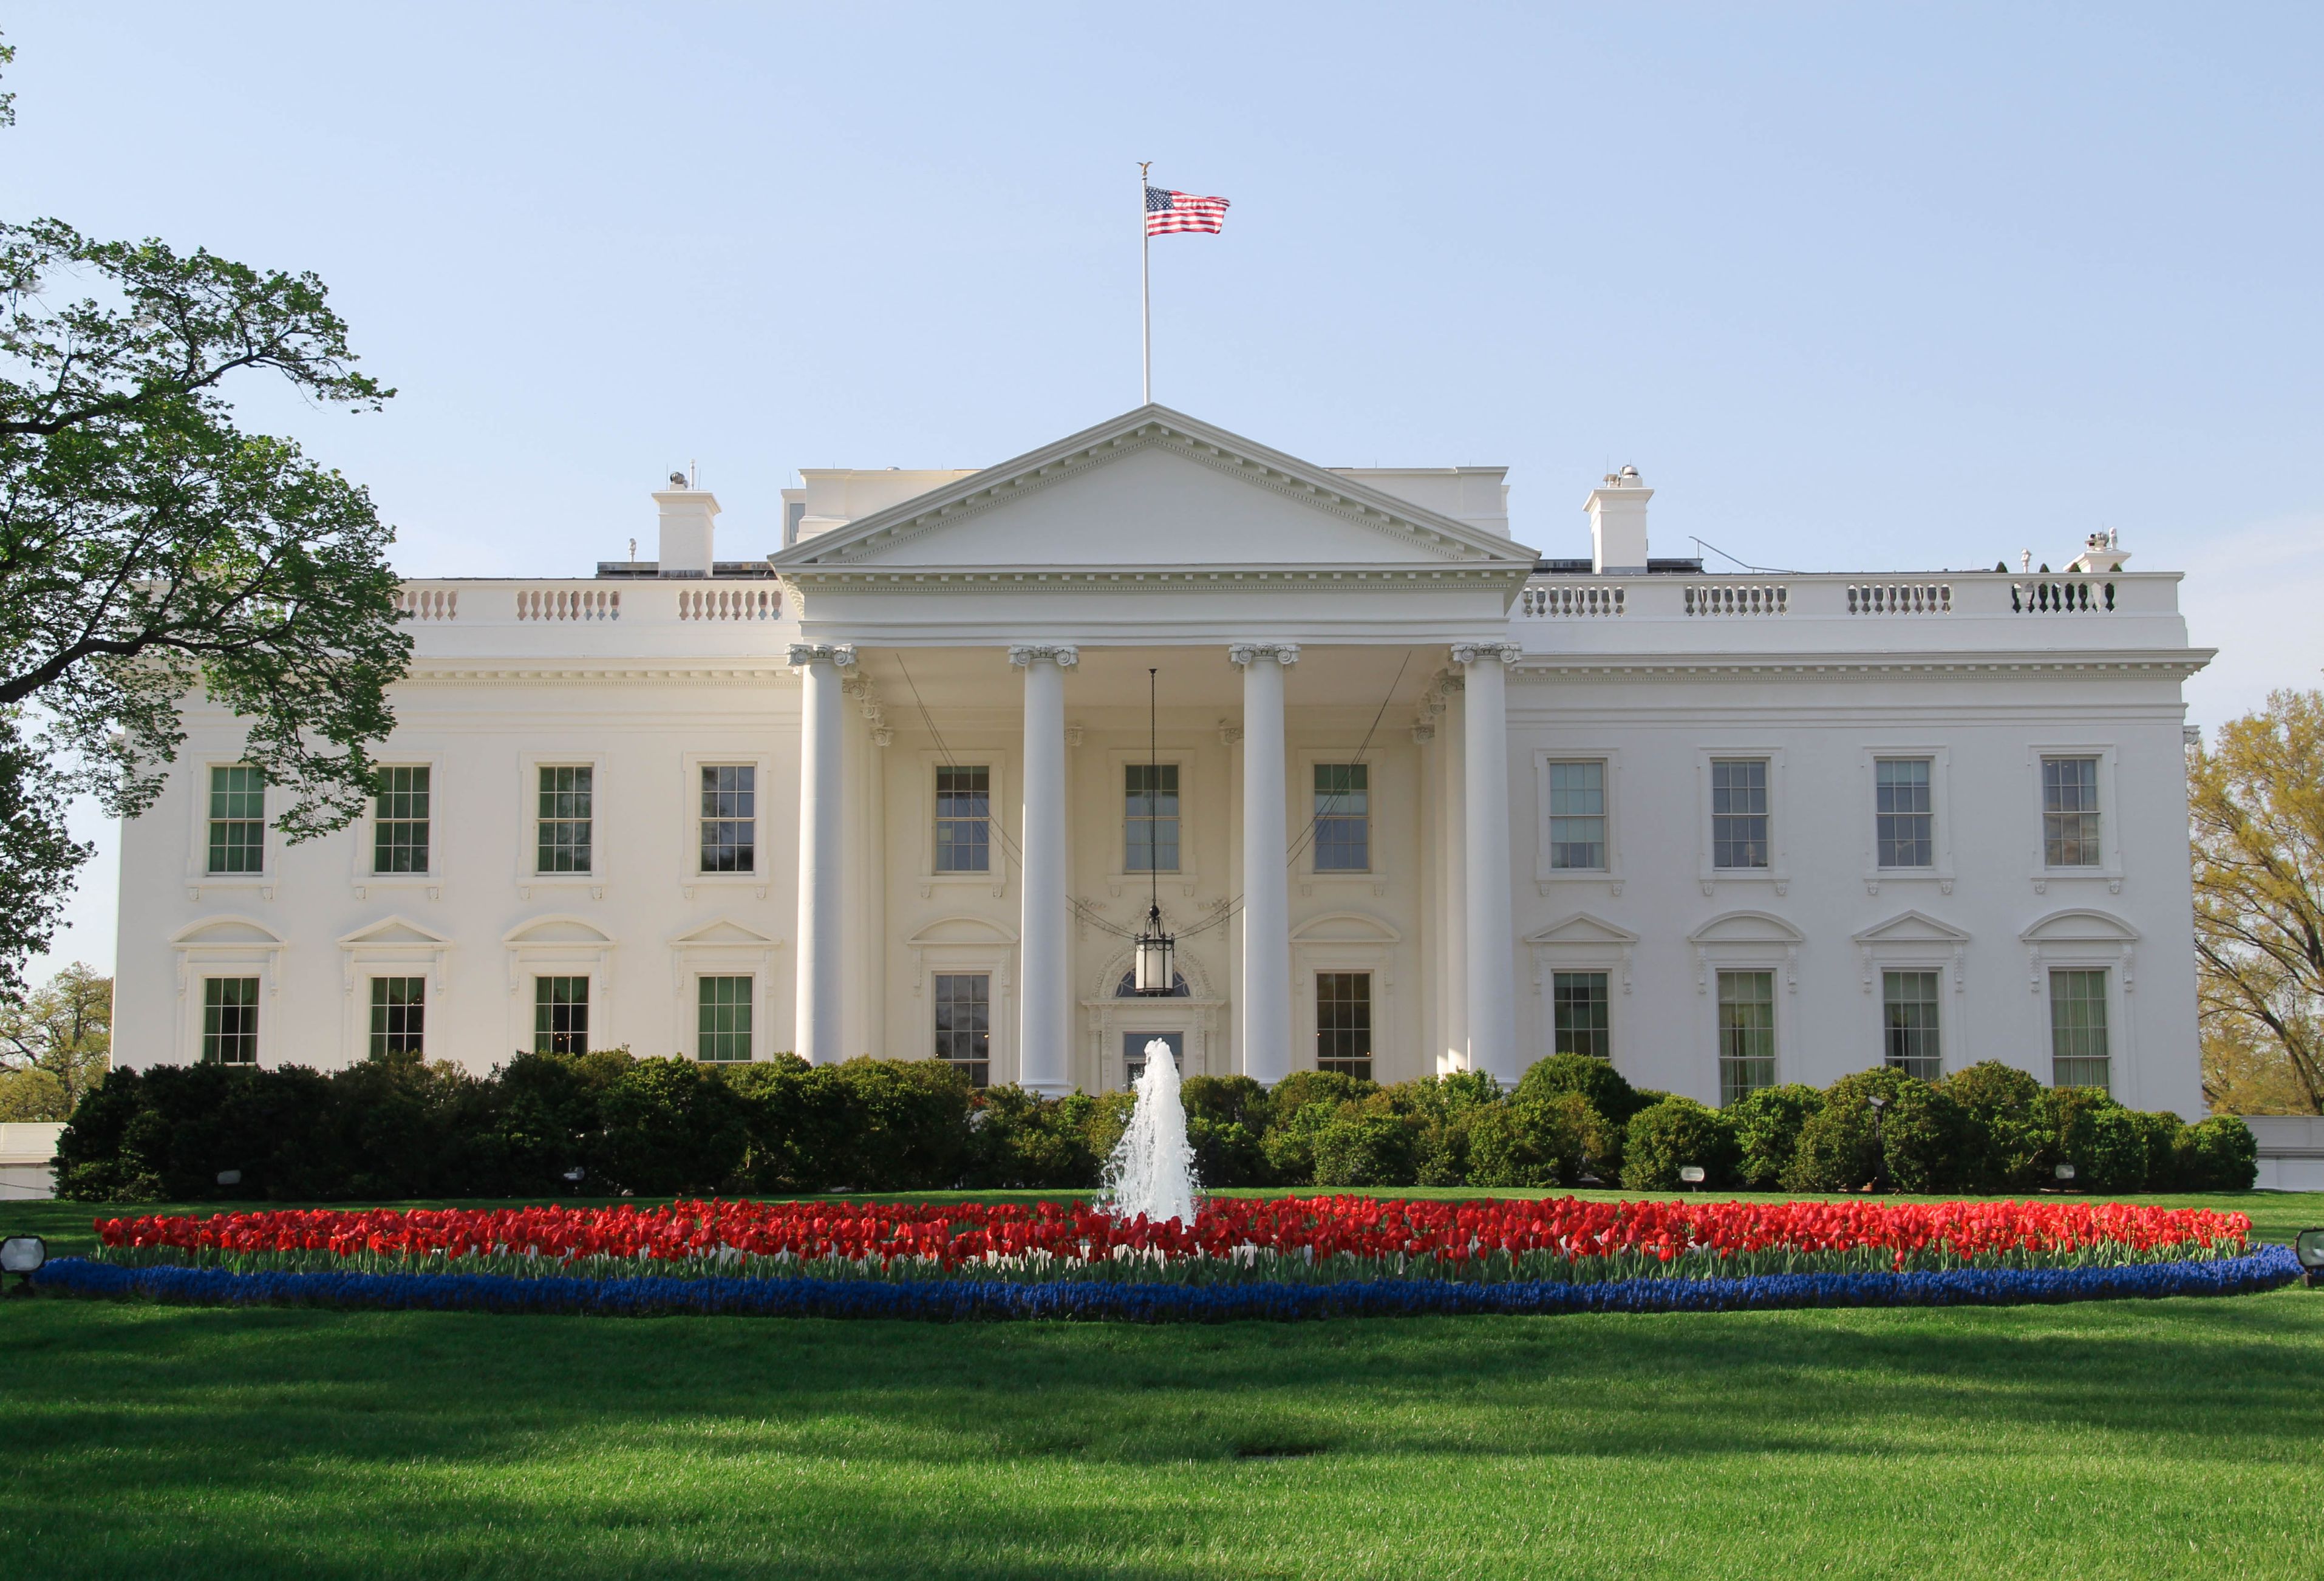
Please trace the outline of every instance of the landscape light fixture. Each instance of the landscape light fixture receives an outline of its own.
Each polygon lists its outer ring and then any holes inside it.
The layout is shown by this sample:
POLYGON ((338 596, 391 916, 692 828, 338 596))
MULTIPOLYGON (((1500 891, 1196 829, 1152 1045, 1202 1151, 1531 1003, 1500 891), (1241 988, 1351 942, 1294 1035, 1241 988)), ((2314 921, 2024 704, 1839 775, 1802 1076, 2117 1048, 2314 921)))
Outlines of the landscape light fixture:
POLYGON ((0 1273, 14 1273, 20 1276, 17 1285, 8 1292, 11 1296, 31 1293, 30 1274, 45 1264, 46 1254, 45 1239, 36 1235, 10 1236, 0 1243, 0 1273))
POLYGON ((2311 1289, 2324 1287, 2324 1227, 2302 1230, 2294 1238, 2295 1254, 2304 1272, 2306 1286, 2311 1289))
POLYGON ((2055 1179, 2061 1182, 2071 1182, 2077 1178, 2076 1166, 2070 1163, 2061 1163, 2056 1165, 2053 1172, 2055 1179))
POLYGON ((561 1178, 570 1184, 578 1184, 585 1179, 586 1172, 583 1167, 577 1165, 563 1172, 561 1178))
POLYGON ((1158 861, 1153 837, 1153 809, 1158 791, 1154 771, 1158 755, 1157 670, 1149 666, 1149 754, 1147 786, 1148 820, 1147 857, 1149 873, 1149 908, 1143 931, 1135 938, 1133 989, 1139 996, 1167 997, 1175 991, 1175 937, 1164 932, 1158 906, 1158 861))
POLYGON ((1699 1187, 1705 1181, 1705 1170, 1700 1165, 1682 1165, 1678 1171, 1678 1179, 1690 1188, 1699 1187))
POLYGON ((1876 1171, 1873 1189, 1877 1192, 1884 1193, 1887 1190, 1882 1116, 1890 1100, 1883 1096, 1875 1094, 1868 1096, 1868 1103, 1873 1115, 1876 1171))
POLYGON ((218 1172, 216 1177, 216 1183, 221 1187, 232 1187, 241 1185, 243 1179, 242 1172, 238 1170, 226 1170, 218 1172))

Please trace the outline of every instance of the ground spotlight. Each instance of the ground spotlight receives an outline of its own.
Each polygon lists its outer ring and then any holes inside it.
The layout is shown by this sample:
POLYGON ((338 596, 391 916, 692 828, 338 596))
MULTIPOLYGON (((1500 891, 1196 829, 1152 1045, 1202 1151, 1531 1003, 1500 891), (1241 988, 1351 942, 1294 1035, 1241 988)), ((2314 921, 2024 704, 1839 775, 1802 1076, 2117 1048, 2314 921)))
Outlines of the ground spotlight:
POLYGON ((243 1180, 243 1173, 238 1170, 226 1170, 218 1172, 216 1177, 216 1183, 221 1187, 233 1187, 240 1185, 243 1180))
POLYGON ((2295 1254, 2305 1273, 2305 1284, 2311 1289, 2324 1286, 2324 1228, 2311 1228, 2299 1232, 2294 1240, 2295 1254))
POLYGON ((2056 1180, 2061 1182, 2072 1182, 2077 1177, 2076 1166, 2070 1163, 2061 1163, 2055 1166, 2053 1173, 2056 1180))
POLYGON ((0 1273, 14 1273, 20 1276, 17 1286, 7 1293, 14 1295, 30 1293, 30 1274, 43 1266, 47 1256, 44 1238, 36 1235, 11 1236, 0 1242, 0 1273))
POLYGON ((1690 1188, 1699 1187, 1705 1181, 1705 1170, 1700 1165, 1683 1165, 1678 1169, 1678 1179, 1690 1188))

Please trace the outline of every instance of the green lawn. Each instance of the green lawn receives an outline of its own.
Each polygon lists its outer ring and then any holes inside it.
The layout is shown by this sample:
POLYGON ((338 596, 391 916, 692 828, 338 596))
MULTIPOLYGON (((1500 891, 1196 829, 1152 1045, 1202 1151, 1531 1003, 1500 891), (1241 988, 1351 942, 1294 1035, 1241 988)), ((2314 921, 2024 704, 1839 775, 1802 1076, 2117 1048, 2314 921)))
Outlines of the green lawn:
MULTIPOLYGON (((46 1576, 1960 1576, 2316 1575, 2324 1544, 2310 1516, 2324 1495, 2324 1294, 2292 1289, 2263 1297, 2000 1310, 1393 1320, 1153 1328, 212 1310, 34 1299, 0 1303, 0 1566, 46 1576)), ((2209 1200, 2249 1210, 2271 1240, 2324 1219, 2324 1198, 2265 1195, 2209 1200)), ((67 1253, 90 1209, 43 1205, 0 1209, 0 1229, 38 1228, 67 1253)))

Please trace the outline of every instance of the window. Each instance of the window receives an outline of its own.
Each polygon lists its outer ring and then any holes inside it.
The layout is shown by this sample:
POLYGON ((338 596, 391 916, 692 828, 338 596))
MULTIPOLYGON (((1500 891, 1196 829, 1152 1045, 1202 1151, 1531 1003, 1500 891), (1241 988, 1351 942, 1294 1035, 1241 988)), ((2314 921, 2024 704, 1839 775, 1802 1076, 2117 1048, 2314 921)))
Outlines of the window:
POLYGON ((210 768, 208 847, 208 870, 211 875, 263 872, 264 814, 264 784, 259 769, 244 766, 217 766, 210 768))
POLYGON ((1146 1050, 1148 1043, 1159 1040, 1168 1047, 1174 1063, 1184 1073, 1184 1034, 1177 1032, 1148 1033, 1129 1032, 1122 1034, 1125 1082, 1132 1087, 1143 1077, 1148 1061, 1146 1050))
POLYGON ((1713 868, 1724 869, 1764 869, 1769 867, 1769 829, 1766 759, 1713 759, 1711 765, 1713 868))
POLYGON ((752 1058, 752 978, 746 976, 705 976, 697 979, 698 1016, 697 1059, 711 1062, 747 1062, 752 1058))
POLYGON ((1602 870, 1608 868, 1606 832, 1605 764, 1600 760, 1553 761, 1547 765, 1550 804, 1550 865, 1553 869, 1602 870))
POLYGON ((1179 798, 1178 768, 1176 764, 1133 764, 1125 766, 1125 872, 1179 871, 1179 798))
POLYGON ((1939 1025, 1939 972, 1932 970, 1891 970, 1883 972, 1884 1050, 1886 1065, 1920 1080, 1935 1081, 1942 1075, 1939 1025))
POLYGON ((1878 867, 1885 869, 1916 869, 1934 866, 1933 820, 1931 781, 1932 761, 1926 758, 1876 759, 1876 832, 1878 867))
POLYGON ((1603 971, 1556 971, 1552 974, 1554 1053, 1574 1052, 1604 1059, 1610 1056, 1609 974, 1603 971))
POLYGON ((256 1064, 257 1058, 258 978, 213 978, 205 979, 202 1059, 205 1063, 256 1064))
POLYGON ((2102 864, 2098 785, 2098 759, 2093 757, 2044 758, 2042 761, 2045 865, 2052 868, 2097 867, 2102 864))
POLYGON ((991 871, 991 804, 989 766, 942 766, 936 768, 936 830, 935 871, 941 873, 982 873, 991 871))
POLYGON ((420 977, 376 977, 370 979, 370 1054, 424 1053, 425 978, 420 977))
POLYGON ((1372 1041, 1370 974, 1358 973, 1318 973, 1316 979, 1317 1070, 1342 1073, 1360 1080, 1370 1080, 1372 1069, 1372 1041))
POLYGON ((403 873, 425 874, 429 870, 430 813, 430 768, 424 766, 383 768, 378 771, 374 806, 374 873, 382 875, 403 873))
POLYGON ((700 870, 706 874, 731 873, 746 874, 755 872, 755 767, 746 765, 706 765, 701 768, 700 870))
POLYGON ((537 829, 537 870, 543 874, 592 872, 594 768, 588 766, 540 767, 537 829))
POLYGON ((974 1087, 984 1088, 990 1081, 990 975, 979 973, 935 975, 935 1056, 962 1071, 974 1087))
POLYGON ((2107 971, 2103 970, 2054 970, 2049 974, 2054 1086, 2061 1087, 2089 1087, 2105 1092, 2111 1087, 2107 1035, 2107 971))
POLYGON ((1758 1089, 1773 1085, 1775 1080, 1774 972, 1766 970, 1719 971, 1718 975, 1718 1024, 1721 1104, 1731 1104, 1758 1089))
POLYGON ((534 1052, 540 1053, 583 1053, 588 1050, 589 979, 586 976, 559 977, 536 976, 534 1052))
POLYGON ((1314 870, 1317 872, 1363 872, 1370 871, 1368 766, 1360 764, 1318 764, 1314 766, 1314 870))

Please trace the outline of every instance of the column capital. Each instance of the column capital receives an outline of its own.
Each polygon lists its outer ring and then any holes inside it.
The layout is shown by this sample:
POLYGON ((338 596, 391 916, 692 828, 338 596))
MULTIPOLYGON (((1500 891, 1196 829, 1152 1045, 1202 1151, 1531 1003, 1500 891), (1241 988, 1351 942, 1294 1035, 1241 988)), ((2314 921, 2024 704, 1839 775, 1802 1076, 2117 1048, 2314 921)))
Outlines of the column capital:
POLYGON ((1450 650, 1452 661, 1456 665, 1467 666, 1484 659, 1492 659, 1506 665, 1512 664, 1522 657, 1524 651, 1522 643, 1508 641, 1490 642, 1464 642, 1452 644, 1450 650))
POLYGON ((793 667, 803 667, 816 664, 827 664, 842 669, 854 666, 858 659, 853 644, 816 644, 796 643, 789 646, 788 662, 793 667))
POLYGON ((1039 644, 1011 645, 1008 650, 1009 662, 1015 667, 1027 667, 1045 660, 1052 662, 1061 668, 1073 667, 1078 663, 1078 648, 1072 645, 1039 644))
POLYGON ((1246 667, 1255 660, 1271 657, 1283 666, 1294 666, 1299 659, 1300 650, 1298 644, 1286 642, 1270 643, 1240 643, 1231 646, 1228 655, 1231 663, 1240 667, 1246 667))

